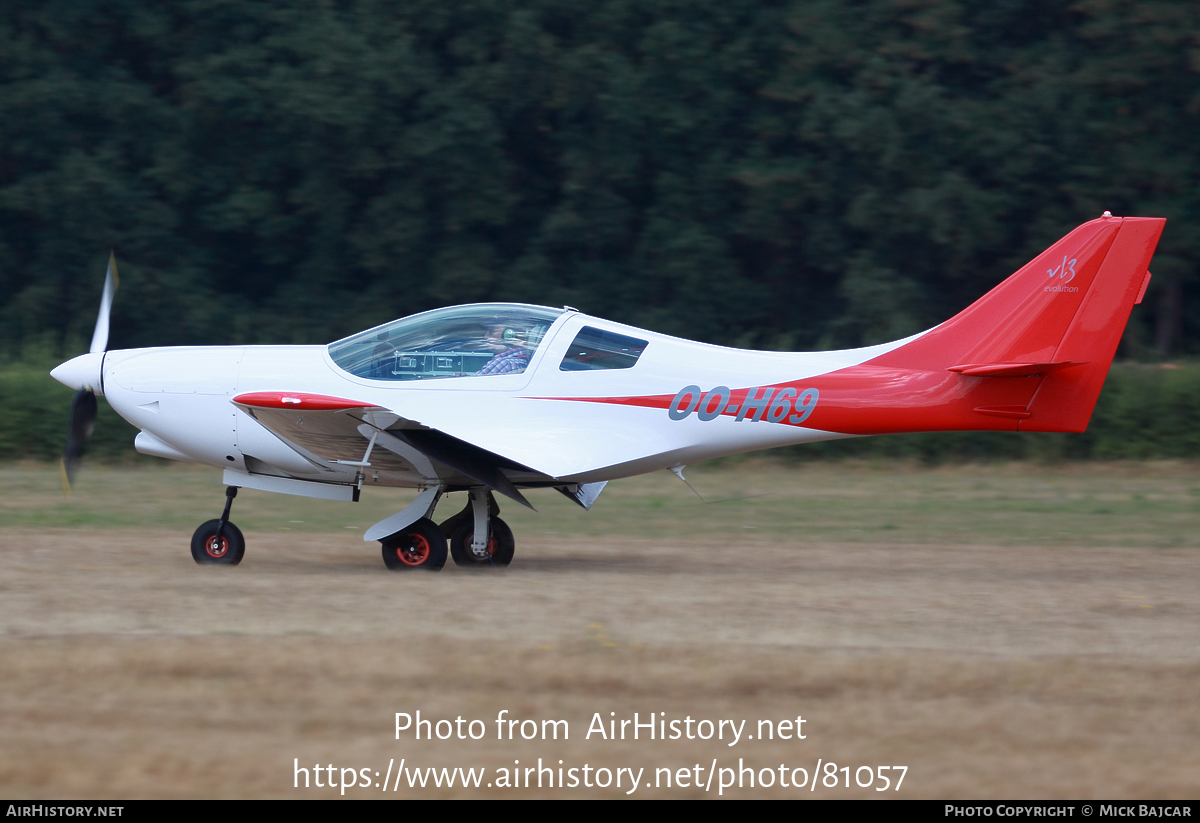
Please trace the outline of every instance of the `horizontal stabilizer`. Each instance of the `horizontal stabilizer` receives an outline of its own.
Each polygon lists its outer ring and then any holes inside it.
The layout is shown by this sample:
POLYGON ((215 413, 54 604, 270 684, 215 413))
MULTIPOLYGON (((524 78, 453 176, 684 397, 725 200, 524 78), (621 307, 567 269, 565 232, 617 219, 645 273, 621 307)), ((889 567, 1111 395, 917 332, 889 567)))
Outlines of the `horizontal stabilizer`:
POLYGON ((1014 405, 1008 405, 1004 406, 984 406, 976 407, 974 411, 981 414, 1003 418, 1007 418, 1021 420, 1029 418, 1031 414, 1026 406, 1014 405))
POLYGON ((1043 375, 1061 369, 1073 366, 1086 365, 1086 361, 1062 361, 1046 363, 999 363, 960 365, 949 367, 949 371, 960 373, 965 376, 984 377, 1022 377, 1043 375))

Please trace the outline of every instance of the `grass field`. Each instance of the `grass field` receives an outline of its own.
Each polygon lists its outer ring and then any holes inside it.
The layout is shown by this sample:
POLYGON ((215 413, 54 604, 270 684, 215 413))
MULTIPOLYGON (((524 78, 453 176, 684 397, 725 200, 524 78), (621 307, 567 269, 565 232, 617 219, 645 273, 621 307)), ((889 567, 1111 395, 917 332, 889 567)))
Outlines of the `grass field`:
MULTIPOLYGON (((562 536, 565 541, 589 537, 669 538, 716 534, 790 543, 825 540, 911 544, 1068 545, 1200 546, 1200 466, 1189 463, 1092 462, 1043 466, 1023 462, 931 468, 893 462, 796 464, 744 461, 688 469, 684 474, 708 502, 707 506, 668 472, 610 483, 592 511, 586 512, 553 491, 531 492, 535 513, 502 498, 503 516, 518 535, 562 536)), ((91 530, 158 528, 190 532, 201 522, 219 515, 224 499, 218 471, 172 464, 141 469, 85 468, 75 495, 63 496, 58 470, 34 464, 0 469, 0 528, 85 528, 91 530)), ((243 490, 235 504, 234 519, 244 530, 319 533, 363 530, 410 502, 412 491, 365 488, 361 503, 349 504, 243 490)), ((465 494, 448 496, 438 509, 439 519, 465 505, 465 494)))
MULTIPOLYGON (((687 476, 706 499, 749 498, 705 505, 669 473, 612 483, 589 513, 552 491, 532 494, 537 513, 501 503, 517 538, 516 560, 504 573, 390 574, 361 532, 412 497, 368 489, 359 505, 241 492, 233 516, 248 538, 246 560, 236 569, 196 567, 186 549, 194 526, 219 514, 223 496, 217 472, 174 467, 85 469, 70 500, 63 498, 56 470, 37 464, 0 470, 0 794, 25 797, 328 796, 330 789, 294 789, 294 765, 367 769, 366 783, 379 783, 390 763, 488 769, 549 765, 645 768, 636 796, 710 796, 741 766, 814 770, 817 761, 851 767, 848 787, 762 787, 726 788, 723 797, 1195 797, 1200 794, 1200 715, 1194 693, 1200 670, 1200 603, 1194 591, 1200 563, 1200 467, 1189 463, 959 465, 933 469, 892 463, 786 465, 759 461, 696 467, 687 476), (759 720, 805 717, 806 740, 606 740, 584 737, 594 717, 631 720, 632 714, 743 720, 750 735, 759 720), (419 710, 423 717, 488 721, 482 740, 395 740, 394 713, 419 710), (495 740, 496 714, 517 718, 569 720, 569 741, 495 740), (907 766, 900 792, 856 786, 858 766, 907 766), (719 772, 710 789, 662 785, 663 770, 715 764, 719 772)), ((623 788, 451 788, 347 788, 346 797, 505 796, 625 796, 623 788)), ((452 497, 437 513, 445 517, 463 504, 452 497)))

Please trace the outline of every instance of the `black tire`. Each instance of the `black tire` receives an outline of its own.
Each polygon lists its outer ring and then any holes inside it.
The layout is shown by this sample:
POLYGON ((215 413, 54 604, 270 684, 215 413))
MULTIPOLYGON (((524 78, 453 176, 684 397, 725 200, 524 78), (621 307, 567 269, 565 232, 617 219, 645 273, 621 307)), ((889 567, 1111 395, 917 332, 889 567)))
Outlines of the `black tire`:
POLYGON ((456 565, 471 568, 503 568, 511 563, 515 550, 515 539, 508 525, 498 517, 490 517, 489 524, 488 554, 484 556, 476 555, 471 549, 474 533, 473 517, 470 521, 460 522, 450 540, 450 551, 456 565))
POLYGON ((416 569, 423 569, 429 571, 439 571, 444 565, 447 558, 447 545, 445 535, 435 523, 427 518, 422 518, 402 531, 381 540, 383 560, 388 569, 396 571, 406 571, 416 569))
POLYGON ((245 550, 245 540, 239 529, 231 522, 227 522, 222 532, 220 544, 216 544, 214 540, 220 521, 216 519, 203 523, 194 533, 191 542, 191 552, 196 564, 206 565, 210 564, 235 566, 239 564, 243 558, 245 550))

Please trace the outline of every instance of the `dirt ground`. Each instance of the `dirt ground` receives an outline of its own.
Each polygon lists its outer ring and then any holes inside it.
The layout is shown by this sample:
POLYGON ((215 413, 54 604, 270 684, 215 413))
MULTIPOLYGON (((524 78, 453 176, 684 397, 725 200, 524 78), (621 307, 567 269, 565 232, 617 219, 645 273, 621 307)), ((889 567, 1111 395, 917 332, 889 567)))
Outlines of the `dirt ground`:
MULTIPOLYGON (((1162 506, 1163 533, 1130 536, 1102 519, 1120 500, 1095 508, 1095 529, 1054 533, 1055 507, 1036 513, 1016 497, 1000 512, 1024 538, 999 539, 996 526, 972 531, 970 508, 926 534, 914 523, 962 503, 928 492, 935 485, 992 498, 1013 475, 982 468, 948 475, 901 471, 864 476, 779 471, 762 481, 778 490, 790 483, 826 491, 885 482, 913 493, 872 532, 872 505, 844 533, 812 527, 759 529, 745 522, 788 517, 788 501, 723 530, 681 508, 668 521, 621 525, 621 509, 572 536, 517 527, 517 560, 505 572, 390 573, 351 527, 304 532, 296 509, 247 515, 247 556, 239 568, 197 567, 185 549, 190 531, 162 527, 34 528, 0 522, 0 795, 33 798, 338 796, 346 780, 345 797, 625 797, 641 768, 634 797, 1193 798, 1200 796, 1200 605, 1194 523, 1195 468, 1169 470, 1133 496, 1162 506), (485 769, 479 788, 408 785, 428 767, 485 769), (633 714, 677 723, 681 739, 631 739, 633 714), (446 741, 396 731, 396 713, 416 714, 442 723, 446 741), (543 720, 566 720, 568 738, 542 740, 543 720), (518 723, 497 740, 499 714, 518 723), (579 786, 558 788, 574 767, 579 786)), ((131 479, 186 499, 192 480, 164 473, 131 479)), ((1045 488, 1088 490, 1088 469, 1076 478, 1039 470, 1045 488)), ((27 482, 16 470, 0 486, 27 482)))

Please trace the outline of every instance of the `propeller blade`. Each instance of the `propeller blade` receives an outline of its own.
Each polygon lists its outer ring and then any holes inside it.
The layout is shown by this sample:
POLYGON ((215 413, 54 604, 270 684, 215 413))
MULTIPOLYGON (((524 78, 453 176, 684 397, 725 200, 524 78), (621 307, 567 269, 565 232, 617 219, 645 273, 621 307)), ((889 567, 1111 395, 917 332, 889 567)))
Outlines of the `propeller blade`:
POLYGON ((98 316, 90 349, 92 353, 106 351, 109 333, 110 317, 111 306, 119 283, 118 272, 114 254, 110 250, 110 257, 98 316))
POLYGON ((97 403, 94 393, 88 389, 81 389, 75 392, 72 400, 68 425, 67 440, 62 459, 64 490, 69 494, 87 440, 92 432, 97 412, 97 403))
MULTIPOLYGON (((69 418, 66 443, 60 465, 65 493, 69 495, 86 443, 92 432, 97 414, 97 401, 92 387, 85 385, 73 394, 69 418)), ((107 348, 109 334, 111 308, 119 282, 118 271, 114 254, 111 250, 96 324, 89 353, 104 353, 107 348)))

